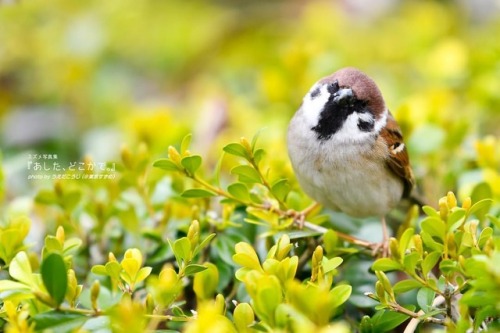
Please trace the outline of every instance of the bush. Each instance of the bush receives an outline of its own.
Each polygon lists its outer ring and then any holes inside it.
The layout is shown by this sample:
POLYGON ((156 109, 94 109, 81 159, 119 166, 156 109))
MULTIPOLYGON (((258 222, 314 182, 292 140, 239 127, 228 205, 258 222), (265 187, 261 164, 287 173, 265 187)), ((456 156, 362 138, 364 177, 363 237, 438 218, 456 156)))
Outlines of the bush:
MULTIPOLYGON (((447 328, 451 333, 499 329, 500 268, 498 205, 487 197, 472 202, 469 197, 460 204, 451 192, 439 200, 437 207, 425 206, 421 218, 417 207, 410 208, 395 237, 390 239, 390 258, 377 258, 372 255, 372 244, 334 230, 329 220, 336 217, 321 215, 317 205, 308 206, 304 195, 295 190, 279 168, 269 169, 263 148, 258 147, 257 137, 250 141, 243 138, 222 148, 226 154, 237 158, 221 157, 212 177, 206 177, 210 170, 201 157, 188 151, 191 136, 187 135, 177 149, 170 146, 167 157, 152 161, 145 144, 134 153, 127 148, 122 149, 121 162, 116 162, 116 179, 104 182, 81 179, 55 182, 52 190, 41 190, 35 198, 48 223, 54 224, 55 234, 45 236, 42 249, 25 242, 33 222, 26 216, 11 216, 0 228, 0 257, 2 264, 0 287, 2 327, 8 332, 52 331, 61 332, 79 331, 126 332, 160 331, 269 332, 387 332, 399 327, 411 332, 419 325, 423 329, 447 328), (221 166, 232 160, 231 177, 221 174, 221 166)), ((488 196, 489 187, 483 182, 475 192, 475 197, 488 196)), ((79 170, 68 174, 83 174, 79 170)))

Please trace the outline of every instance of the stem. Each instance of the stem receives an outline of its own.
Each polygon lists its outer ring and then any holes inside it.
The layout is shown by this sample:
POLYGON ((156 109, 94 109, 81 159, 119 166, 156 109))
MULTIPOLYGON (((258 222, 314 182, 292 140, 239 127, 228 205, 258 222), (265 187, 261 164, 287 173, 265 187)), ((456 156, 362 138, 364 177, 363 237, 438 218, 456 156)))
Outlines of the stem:
POLYGON ((432 317, 429 317, 422 319, 419 318, 425 313, 422 310, 417 313, 407 309, 396 303, 389 303, 389 305, 393 310, 407 315, 419 321, 421 321, 433 323, 443 325, 445 324, 445 320, 432 317))
POLYGON ((77 308, 59 307, 59 311, 67 312, 72 313, 81 314, 91 316, 98 316, 102 314, 101 312, 97 310, 93 310, 77 308))
MULTIPOLYGON (((358 239, 354 237, 338 231, 334 231, 338 236, 339 237, 344 240, 355 245, 361 246, 369 249, 373 248, 374 244, 369 242, 358 239)), ((328 229, 311 223, 306 221, 303 224, 304 227, 313 231, 316 231, 320 233, 325 234, 328 230, 328 229)))
MULTIPOLYGON (((433 317, 429 317, 422 320, 420 319, 419 318, 426 313, 422 310, 421 310, 417 313, 411 312, 413 313, 412 318, 408 324, 404 331, 404 333, 414 333, 420 321, 436 323, 436 324, 445 325, 445 319, 438 319, 433 317)), ((434 299, 434 300, 432 304, 432 307, 438 306, 438 305, 442 304, 445 300, 443 296, 439 296, 434 299)), ((410 311, 406 309, 407 311, 412 312, 410 311)))
POLYGON ((256 164, 254 159, 253 156, 252 157, 250 160, 250 162, 254 169, 256 170, 260 177, 262 181, 262 184, 268 189, 270 194, 279 202, 281 208, 282 207, 286 207, 286 203, 281 200, 273 194, 272 189, 270 185, 265 178, 257 164, 256 164))

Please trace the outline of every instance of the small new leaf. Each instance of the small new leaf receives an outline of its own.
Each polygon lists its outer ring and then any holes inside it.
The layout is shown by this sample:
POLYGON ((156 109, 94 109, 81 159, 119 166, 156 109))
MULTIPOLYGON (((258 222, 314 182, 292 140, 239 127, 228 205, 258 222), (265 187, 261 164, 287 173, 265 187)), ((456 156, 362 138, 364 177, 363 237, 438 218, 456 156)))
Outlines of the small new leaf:
POLYGON ((252 167, 248 165, 240 165, 235 167, 230 171, 232 175, 233 174, 238 175, 238 179, 242 182, 249 183, 259 183, 261 182, 261 178, 258 172, 252 167))
POLYGON ((245 147, 239 143, 231 143, 227 145, 222 149, 227 153, 236 156, 242 157, 249 161, 250 157, 245 147))
POLYGON ((249 191, 246 185, 242 183, 237 182, 237 183, 230 184, 227 189, 230 194, 237 199, 243 201, 249 201, 250 199, 249 191))
POLYGON ((188 156, 181 159, 181 163, 182 165, 190 175, 194 175, 194 174, 198 169, 201 166, 202 160, 201 156, 197 155, 190 155, 192 156, 188 156))

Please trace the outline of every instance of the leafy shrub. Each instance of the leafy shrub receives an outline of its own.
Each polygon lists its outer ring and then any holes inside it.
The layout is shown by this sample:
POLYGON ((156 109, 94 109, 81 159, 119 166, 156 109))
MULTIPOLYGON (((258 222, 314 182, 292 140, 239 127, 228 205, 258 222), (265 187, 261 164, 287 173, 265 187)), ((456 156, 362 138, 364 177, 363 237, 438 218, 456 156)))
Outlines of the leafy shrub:
MULTIPOLYGON (((4 222, 0 230, 0 256, 2 263, 0 286, 2 327, 8 332, 55 331, 59 332, 84 331, 141 332, 145 331, 290 332, 387 332, 401 326, 413 332, 419 324, 422 329, 441 327, 458 332, 499 329, 500 266, 498 207, 490 197, 474 201, 467 197, 459 206, 452 192, 439 200, 437 207, 425 206, 423 219, 418 216, 418 209, 410 209, 396 237, 390 239, 390 258, 372 258, 371 244, 334 230, 316 205, 307 206, 307 200, 279 173, 264 169, 266 151, 258 146, 257 137, 250 141, 244 139, 224 146, 224 152, 237 158, 228 176, 221 177, 223 158, 216 164, 214 177, 205 177, 209 170, 203 163, 202 156, 189 152, 190 136, 186 136, 178 148, 169 147, 167 157, 152 162, 145 144, 134 153, 124 147, 117 168, 118 177, 108 182, 76 181, 55 182, 52 190, 40 190, 36 199, 49 222, 53 221, 55 234, 45 236, 43 248, 25 242, 33 221, 23 216, 14 216, 4 222), (360 282, 359 274, 368 276, 366 281, 360 282), (359 294, 368 286, 366 296, 359 294)), ((482 184, 482 193, 492 193, 482 184)))

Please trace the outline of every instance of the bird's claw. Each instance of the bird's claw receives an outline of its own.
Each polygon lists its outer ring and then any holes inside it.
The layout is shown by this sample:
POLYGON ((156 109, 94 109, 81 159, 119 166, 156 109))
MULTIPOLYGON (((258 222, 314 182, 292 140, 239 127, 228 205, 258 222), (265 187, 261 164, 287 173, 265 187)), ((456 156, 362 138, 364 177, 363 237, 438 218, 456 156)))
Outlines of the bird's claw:
POLYGON ((305 215, 303 212, 299 212, 294 210, 288 210, 287 212, 287 216, 293 218, 294 220, 294 224, 298 226, 299 229, 303 229, 304 228, 305 220, 305 215))

